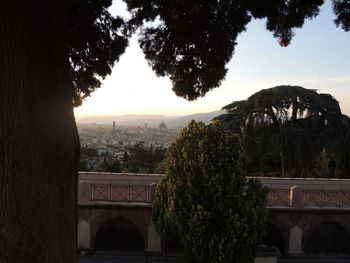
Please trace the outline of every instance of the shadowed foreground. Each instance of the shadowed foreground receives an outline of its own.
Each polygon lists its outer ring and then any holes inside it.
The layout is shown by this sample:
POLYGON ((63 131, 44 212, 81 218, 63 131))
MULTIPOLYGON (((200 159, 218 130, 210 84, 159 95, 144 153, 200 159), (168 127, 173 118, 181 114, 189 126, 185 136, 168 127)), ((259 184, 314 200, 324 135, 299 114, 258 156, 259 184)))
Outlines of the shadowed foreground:
MULTIPOLYGON (((185 263, 184 259, 180 257, 158 257, 136 256, 89 256, 85 257, 80 257, 77 263, 185 263)), ((350 259, 346 258, 342 259, 336 259, 279 259, 278 263, 349 263, 350 259)))
POLYGON ((132 256, 88 256, 84 257, 81 257, 78 259, 78 263, 164 263, 183 263, 185 262, 182 257, 164 257, 132 256))

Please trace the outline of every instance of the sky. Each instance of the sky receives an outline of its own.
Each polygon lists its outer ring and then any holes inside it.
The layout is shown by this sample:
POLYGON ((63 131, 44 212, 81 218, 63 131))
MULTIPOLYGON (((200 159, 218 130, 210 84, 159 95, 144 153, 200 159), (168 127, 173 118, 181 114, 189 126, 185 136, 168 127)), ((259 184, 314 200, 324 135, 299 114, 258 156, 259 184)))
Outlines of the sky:
MULTIPOLYGON (((97 115, 144 114, 183 115, 204 112, 216 111, 233 101, 245 99, 259 90, 280 85, 298 85, 305 88, 314 89, 321 93, 331 93, 339 102, 344 114, 350 115, 350 32, 345 32, 333 23, 334 17, 330 0, 326 0, 321 9, 320 15, 311 20, 307 20, 302 29, 297 29, 291 43, 288 47, 281 47, 269 31, 265 30, 265 20, 254 20, 248 24, 247 30, 238 37, 234 55, 227 66, 229 70, 221 86, 207 93, 205 97, 190 102, 176 96, 172 89, 170 80, 166 77, 157 77, 147 63, 137 41, 137 35, 133 36, 126 51, 115 65, 110 76, 106 76, 101 88, 96 90, 80 107, 75 109, 75 115, 78 120, 86 116, 97 115)), ((110 10, 112 14, 127 16, 124 3, 119 0, 114 0, 110 10)))

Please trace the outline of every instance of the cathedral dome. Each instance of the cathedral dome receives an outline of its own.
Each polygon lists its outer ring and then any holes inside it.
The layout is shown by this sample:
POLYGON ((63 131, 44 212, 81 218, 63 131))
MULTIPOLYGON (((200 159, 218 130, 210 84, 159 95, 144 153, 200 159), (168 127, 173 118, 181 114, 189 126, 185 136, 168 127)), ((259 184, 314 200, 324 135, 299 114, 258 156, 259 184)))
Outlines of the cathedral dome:
POLYGON ((158 128, 160 130, 166 130, 167 128, 166 124, 162 121, 159 125, 158 128))

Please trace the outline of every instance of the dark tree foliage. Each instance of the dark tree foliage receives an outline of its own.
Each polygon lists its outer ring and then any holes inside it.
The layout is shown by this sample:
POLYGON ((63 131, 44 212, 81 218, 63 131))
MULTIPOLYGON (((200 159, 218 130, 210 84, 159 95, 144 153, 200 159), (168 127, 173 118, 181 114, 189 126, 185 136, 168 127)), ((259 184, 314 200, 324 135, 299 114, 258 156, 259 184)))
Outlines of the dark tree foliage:
POLYGON ((81 157, 97 157, 98 155, 98 153, 96 149, 87 147, 81 147, 80 149, 81 157))
POLYGON ((84 158, 80 158, 79 163, 78 170, 81 171, 88 171, 88 164, 86 159, 84 158))
POLYGON ((333 0, 333 8, 336 15, 336 19, 334 20, 337 26, 341 26, 345 31, 349 31, 350 29, 350 1, 348 0, 333 0))
MULTIPOLYGON (((309 0, 305 1, 295 0, 220 0, 216 1, 208 0, 197 0, 189 1, 185 0, 175 1, 145 0, 124 0, 127 4, 129 10, 132 14, 132 18, 129 22, 129 27, 134 30, 141 27, 140 44, 150 65, 158 76, 169 76, 176 94, 189 100, 193 100, 204 95, 210 90, 220 85, 226 74, 227 70, 226 65, 233 55, 238 35, 246 29, 246 25, 254 18, 267 18, 266 27, 278 40, 281 46, 288 46, 294 34, 294 29, 302 27, 306 19, 311 19, 319 14, 319 9, 325 0, 309 0)), ((336 24, 341 25, 344 30, 348 31, 350 21, 349 0, 333 0, 335 14, 337 15, 336 24)))
POLYGON ((166 150, 165 148, 157 147, 154 150, 152 146, 150 149, 146 149, 137 144, 133 147, 129 149, 130 154, 125 158, 124 156, 123 171, 127 172, 140 173, 153 173, 161 169, 160 164, 163 160, 165 156, 166 150))
MULTIPOLYGON (((114 17, 107 11, 113 0, 72 0, 69 12, 69 55, 74 88, 73 101, 76 106, 80 105, 83 99, 101 85, 101 79, 110 73, 114 62, 119 60, 120 55, 124 53, 129 38, 136 29, 141 28, 140 43, 147 59, 158 76, 169 76, 173 84, 173 88, 177 95, 192 100, 204 95, 210 90, 220 85, 226 74, 227 70, 225 66, 233 55, 238 35, 246 29, 246 25, 254 18, 267 18, 266 29, 272 32, 282 46, 288 46, 294 34, 294 29, 302 27, 306 18, 310 19, 318 15, 320 6, 325 2, 321 0, 310 0, 306 1, 292 0, 269 0, 265 1, 249 0, 226 0, 222 1, 200 0, 193 1, 125 0, 132 15, 131 21, 125 21, 120 17, 114 17)), ((334 11, 337 17, 334 22, 346 31, 350 30, 350 0, 333 0, 334 11)))
POLYGON ((97 1, 91 0, 73 0, 70 12, 69 49, 69 54, 71 67, 71 71, 74 87, 74 102, 76 106, 80 105, 83 99, 101 85, 100 79, 111 73, 111 69, 115 61, 118 61, 121 54, 123 54, 128 43, 127 33, 124 28, 125 23, 123 19, 119 17, 114 17, 108 12, 107 8, 112 4, 112 0, 101 0, 97 1))
POLYGON ((104 159, 103 163, 98 167, 94 169, 93 170, 93 171, 104 172, 111 172, 118 173, 122 172, 122 167, 119 161, 117 160, 113 160, 105 156, 104 159))
POLYGON ((285 176, 310 177, 347 177, 350 171, 350 157, 349 153, 350 145, 350 118, 342 114, 338 102, 329 94, 324 94, 297 86, 278 86, 273 88, 262 90, 252 95, 246 100, 234 102, 222 108, 227 110, 227 114, 216 117, 233 131, 241 135, 243 143, 245 156, 247 165, 251 172, 276 172, 285 176))

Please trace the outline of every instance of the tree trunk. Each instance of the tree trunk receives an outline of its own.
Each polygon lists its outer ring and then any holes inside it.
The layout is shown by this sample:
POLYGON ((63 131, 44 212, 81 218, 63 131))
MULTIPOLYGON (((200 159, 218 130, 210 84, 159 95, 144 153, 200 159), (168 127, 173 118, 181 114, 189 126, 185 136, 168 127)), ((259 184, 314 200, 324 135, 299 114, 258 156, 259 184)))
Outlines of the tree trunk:
POLYGON ((281 130, 280 129, 279 124, 279 122, 274 112, 272 107, 269 107, 268 110, 268 114, 272 120, 273 122, 273 124, 277 131, 281 130))
POLYGON ((284 158, 284 154, 283 149, 280 154, 281 164, 281 176, 284 177, 285 175, 285 165, 284 158))
POLYGON ((67 50, 64 31, 66 20, 62 15, 67 1, 37 0, 5 0, 1 2, 0 15, 0 263, 42 262, 69 263, 76 262, 76 239, 77 163, 79 152, 79 141, 75 124, 72 102, 72 84, 70 78, 67 50))
POLYGON ((292 100, 293 100, 292 105, 292 115, 291 122, 292 120, 292 125, 295 125, 297 119, 298 107, 298 99, 297 97, 293 97, 292 100))

